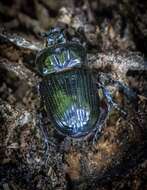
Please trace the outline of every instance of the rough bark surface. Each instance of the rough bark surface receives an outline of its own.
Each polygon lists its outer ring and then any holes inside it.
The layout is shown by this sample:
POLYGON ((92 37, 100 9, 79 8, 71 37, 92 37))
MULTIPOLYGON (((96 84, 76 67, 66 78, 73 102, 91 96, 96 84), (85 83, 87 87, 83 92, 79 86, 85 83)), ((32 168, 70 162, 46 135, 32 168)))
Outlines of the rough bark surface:
POLYGON ((132 102, 124 96, 123 92, 117 91, 113 94, 113 98, 127 111, 127 118, 122 117, 118 111, 113 109, 106 122, 102 134, 94 146, 90 140, 76 140, 61 136, 57 133, 40 105, 40 99, 37 93, 37 83, 42 80, 33 70, 28 68, 25 63, 33 65, 36 53, 15 46, 0 40, 0 189, 9 190, 24 190, 31 189, 40 190, 55 189, 86 190, 90 189, 95 190, 121 189, 142 190, 147 189, 147 77, 146 52, 147 46, 146 39, 147 5, 138 1, 130 1, 121 0, 119 3, 115 0, 108 1, 104 0, 83 1, 65 0, 61 1, 45 0, 38 0, 34 1, 26 0, 23 1, 15 0, 0 2, 0 28, 4 28, 9 32, 21 35, 31 41, 42 41, 39 36, 40 32, 46 31, 51 27, 59 25, 66 27, 69 35, 79 37, 86 46, 88 54, 88 61, 97 73, 101 71, 111 74, 114 79, 120 80, 134 90, 137 94, 137 99, 132 102), (44 142, 43 136, 39 128, 40 122, 47 131, 49 139, 57 145, 49 147, 47 154, 45 152, 46 148, 44 142))

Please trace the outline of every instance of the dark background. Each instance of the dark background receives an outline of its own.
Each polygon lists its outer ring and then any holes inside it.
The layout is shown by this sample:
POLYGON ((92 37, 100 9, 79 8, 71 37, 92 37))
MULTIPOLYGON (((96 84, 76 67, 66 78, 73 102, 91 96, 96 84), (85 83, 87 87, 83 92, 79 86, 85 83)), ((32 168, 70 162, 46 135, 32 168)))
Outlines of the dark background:
MULTIPOLYGON (((50 139, 54 141, 59 145, 55 148, 51 147, 49 151, 47 164, 45 165, 44 153, 45 149, 40 130, 35 126, 38 125, 40 108, 39 101, 35 88, 36 82, 41 80, 35 73, 24 66, 26 62, 32 63, 36 54, 31 52, 6 43, 1 43, 0 46, 0 189, 9 190, 15 190, 38 189, 42 190, 53 189, 69 189, 84 190, 88 189, 97 190, 120 189, 143 190, 147 190, 147 144, 146 140, 147 120, 147 80, 145 71, 134 71, 126 74, 125 82, 138 93, 139 99, 132 104, 127 102, 121 93, 114 95, 116 100, 126 108, 128 112, 128 116, 126 120, 121 118, 117 111, 112 112, 107 122, 107 126, 104 133, 95 146, 90 145, 86 142, 63 139, 56 134, 50 123, 46 118, 46 114, 43 110, 44 117, 43 121, 45 126, 48 126, 50 139)), ((40 33, 46 31, 51 27, 57 26, 61 26, 67 29, 69 34, 75 36, 78 32, 78 37, 84 42, 86 42, 87 51, 94 53, 101 52, 106 53, 109 51, 124 53, 129 56, 129 52, 132 51, 136 54, 140 53, 140 57, 147 57, 147 2, 136 0, 90 0, 77 0, 6 0, 0 2, 0 28, 10 33, 20 35, 31 41, 37 41, 41 42, 40 33)))

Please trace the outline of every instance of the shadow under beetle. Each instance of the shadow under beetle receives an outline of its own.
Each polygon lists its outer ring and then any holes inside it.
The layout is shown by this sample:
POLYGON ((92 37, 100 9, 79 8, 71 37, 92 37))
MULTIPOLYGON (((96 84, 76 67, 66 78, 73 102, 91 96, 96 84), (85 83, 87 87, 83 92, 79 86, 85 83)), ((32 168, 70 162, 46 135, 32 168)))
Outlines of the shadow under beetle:
MULTIPOLYGON (((122 110, 121 110, 117 104, 113 102, 109 91, 104 84, 104 80, 108 80, 109 77, 105 76, 98 79, 89 67, 86 60, 86 53, 85 49, 79 42, 75 41, 69 41, 65 39, 64 31, 59 28, 53 28, 48 32, 44 35, 47 39, 45 48, 39 47, 26 41, 26 40, 20 37, 12 37, 1 35, 1 37, 6 38, 17 46, 39 51, 36 58, 36 66, 37 70, 43 79, 39 86, 39 92, 44 103, 46 111, 58 132, 65 136, 69 136, 74 138, 78 138, 90 135, 91 134, 95 134, 95 139, 101 134, 101 130, 112 107, 117 108, 123 115, 127 114, 122 110)), ((123 85, 118 81, 109 80, 112 82, 117 84, 117 85, 127 89, 126 92, 134 95, 133 92, 123 85)), ((101 76, 100 72, 98 75, 101 76)))

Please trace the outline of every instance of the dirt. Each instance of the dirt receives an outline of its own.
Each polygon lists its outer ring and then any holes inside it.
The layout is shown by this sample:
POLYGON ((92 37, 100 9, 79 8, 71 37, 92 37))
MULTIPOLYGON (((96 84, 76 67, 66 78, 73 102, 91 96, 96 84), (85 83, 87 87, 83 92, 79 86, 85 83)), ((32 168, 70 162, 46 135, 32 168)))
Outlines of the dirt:
POLYGON ((146 50, 147 39, 146 38, 147 4, 132 0, 126 1, 122 0, 118 2, 114 0, 108 1, 104 0, 94 1, 81 1, 68 0, 58 1, 46 0, 26 1, 11 0, 11 1, 0 1, 0 27, 10 33, 19 35, 24 37, 30 41, 43 42, 40 33, 46 31, 51 27, 60 26, 64 27, 67 31, 69 38, 74 37, 79 38, 87 50, 89 63, 94 62, 93 67, 96 73, 102 71, 110 74, 116 79, 120 80, 136 93, 136 100, 125 96, 123 91, 119 90, 112 94, 114 99, 127 113, 125 119, 120 112, 114 108, 110 114, 103 129, 100 137, 94 145, 90 139, 77 140, 62 136, 55 130, 54 126, 47 116, 37 92, 37 85, 42 79, 32 68, 35 59, 36 53, 16 46, 12 44, 5 42, 0 39, 0 141, 0 189, 7 190, 23 190, 32 189, 37 190, 58 189, 88 190, 86 189, 99 190, 120 189, 143 190, 147 189, 147 89, 146 50), (47 152, 44 137, 40 128, 40 123, 46 130, 49 141, 54 144, 49 145, 47 152))

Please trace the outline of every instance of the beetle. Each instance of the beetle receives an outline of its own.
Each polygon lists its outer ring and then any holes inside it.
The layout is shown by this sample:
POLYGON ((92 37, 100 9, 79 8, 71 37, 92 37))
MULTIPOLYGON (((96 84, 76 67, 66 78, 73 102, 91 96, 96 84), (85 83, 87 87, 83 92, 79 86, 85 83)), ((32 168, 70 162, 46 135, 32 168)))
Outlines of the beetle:
POLYGON ((26 48, 38 51, 36 58, 35 65, 37 72, 44 78, 39 85, 39 93, 44 104, 47 113, 54 125, 57 131, 63 135, 79 139, 90 135, 94 135, 94 141, 100 136, 102 129, 107 118, 112 108, 114 107, 120 111, 125 117, 126 114, 113 100, 110 92, 105 85, 105 81, 112 83, 124 89, 124 92, 129 96, 135 98, 136 94, 129 88, 118 81, 113 80, 109 75, 103 73, 99 73, 95 75, 86 59, 86 51, 82 44, 79 41, 75 40, 68 41, 66 38, 63 30, 57 27, 58 28, 53 28, 48 32, 43 35, 46 37, 46 47, 41 47, 31 43, 22 38, 18 36, 14 37, 2 35, 0 37, 11 42, 20 47, 26 48))
POLYGON ((44 78, 40 84, 39 89, 40 93, 48 114, 53 122, 56 129, 61 133, 66 136, 67 135, 74 138, 79 138, 85 136, 99 128, 101 123, 101 117, 105 118, 108 113, 107 104, 104 109, 100 106, 100 99, 98 93, 98 88, 96 82, 94 81, 92 73, 86 67, 86 52, 84 48, 80 43, 73 41, 72 42, 66 41, 64 34, 59 28, 51 29, 47 34, 47 47, 39 52, 36 58, 36 65, 39 72, 44 78))

